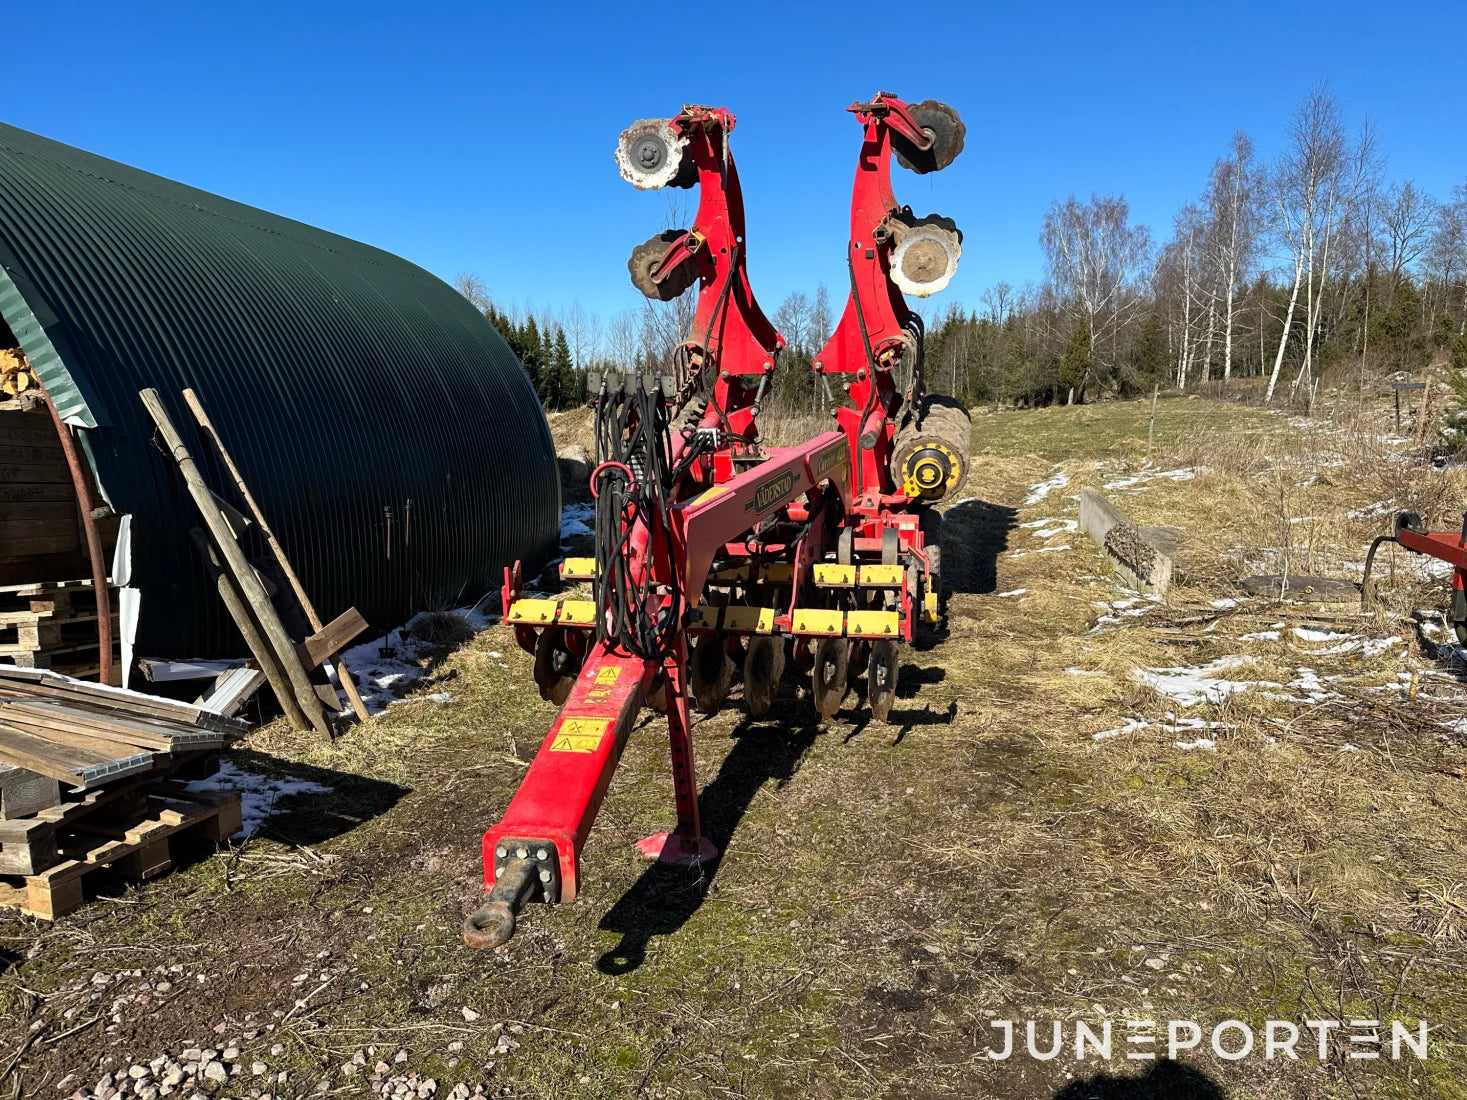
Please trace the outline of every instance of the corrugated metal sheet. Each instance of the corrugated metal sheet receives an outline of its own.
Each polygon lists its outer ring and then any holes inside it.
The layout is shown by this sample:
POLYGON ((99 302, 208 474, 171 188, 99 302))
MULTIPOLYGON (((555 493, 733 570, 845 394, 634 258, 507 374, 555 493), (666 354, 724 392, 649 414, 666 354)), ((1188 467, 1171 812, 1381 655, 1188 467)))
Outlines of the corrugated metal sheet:
POLYGON ((145 386, 159 389, 197 457, 208 453, 178 395, 188 385, 197 390, 325 618, 355 605, 379 628, 399 624, 415 609, 453 606, 498 584, 501 567, 516 558, 545 561, 558 540, 559 494, 553 443, 534 391, 506 343, 468 302, 432 274, 386 252, 0 124, 0 309, 68 420, 79 427, 103 492, 118 512, 133 514, 133 581, 143 592, 137 651, 160 656, 221 655, 241 646, 192 555, 186 532, 199 522, 172 464, 152 446, 151 426, 135 394, 145 386))

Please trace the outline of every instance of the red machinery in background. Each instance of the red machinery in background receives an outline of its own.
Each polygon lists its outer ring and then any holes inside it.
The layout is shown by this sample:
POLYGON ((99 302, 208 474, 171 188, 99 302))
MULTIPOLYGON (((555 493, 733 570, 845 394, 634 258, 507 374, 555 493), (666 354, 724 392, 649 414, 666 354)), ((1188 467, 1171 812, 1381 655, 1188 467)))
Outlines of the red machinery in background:
POLYGON ((698 285, 697 309, 684 341, 660 368, 589 376, 597 433, 595 558, 566 560, 561 578, 591 584, 591 596, 522 597, 519 570, 507 571, 502 604, 519 644, 535 656, 535 679, 542 696, 563 706, 503 817, 482 838, 487 903, 465 921, 464 938, 474 948, 507 942, 526 901, 569 902, 578 892, 580 854, 637 714, 648 703, 667 713, 677 815, 676 830, 641 842, 645 855, 673 863, 712 859, 717 853, 701 834, 690 732, 690 703, 706 714, 718 713, 741 678, 744 706, 756 717, 769 713, 789 656, 808 673, 815 707, 822 719, 835 715, 854 677, 864 676, 872 715, 885 721, 896 694, 899 642, 912 642, 919 619, 938 621, 940 515, 928 506, 954 490, 966 474, 970 428, 961 405, 923 391, 921 319, 907 307, 902 291, 925 296, 946 287, 960 256, 961 235, 947 218, 914 216, 891 192, 890 158, 921 174, 945 168, 963 148, 964 127, 953 109, 932 101, 910 105, 886 92, 849 108, 864 131, 852 195, 848 268, 850 292, 842 318, 812 364, 824 387, 835 376, 847 400, 835 410, 837 427, 795 447, 766 446, 757 419, 785 344, 758 306, 747 276, 743 201, 728 141, 736 120, 726 108, 688 107, 672 119, 640 120, 622 134, 616 154, 622 176, 639 189, 698 186, 701 198, 692 228, 662 233, 632 251, 631 280, 648 298, 670 300, 698 285))
POLYGON ((1444 616, 1447 622, 1451 626, 1459 644, 1467 647, 1467 512, 1464 511, 1461 531, 1428 531, 1418 513, 1405 511, 1396 514, 1393 534, 1380 536, 1373 540, 1365 558, 1361 590, 1363 607, 1368 608, 1374 599, 1372 575, 1376 553, 1383 543, 1395 543, 1410 552, 1430 556, 1453 566, 1452 597, 1444 616))

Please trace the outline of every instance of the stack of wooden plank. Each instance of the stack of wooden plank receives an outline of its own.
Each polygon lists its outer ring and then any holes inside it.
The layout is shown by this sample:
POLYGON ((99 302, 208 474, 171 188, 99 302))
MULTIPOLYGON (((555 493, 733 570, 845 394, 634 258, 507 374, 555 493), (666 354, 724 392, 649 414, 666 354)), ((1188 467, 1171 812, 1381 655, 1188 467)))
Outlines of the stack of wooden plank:
POLYGON ((124 775, 170 771, 175 754, 217 750, 247 730, 247 724, 192 705, 57 676, 39 670, 0 668, 0 762, 49 776, 72 787, 88 789, 124 775))
POLYGON ((133 879, 151 877, 170 866, 170 838, 185 833, 219 842, 238 830, 240 817, 238 795, 208 798, 186 793, 176 779, 180 770, 208 771, 217 766, 217 752, 248 729, 246 724, 199 707, 34 670, 0 667, 0 902, 45 917, 57 917, 81 904, 83 878, 104 867, 133 879))
MULTIPOLYGON (((90 579, 78 579, 27 583, 0 586, 0 664, 53 669, 78 678, 97 676, 99 665, 96 594, 90 579)), ((115 597, 112 603, 113 638, 119 637, 115 597)), ((120 665, 114 660, 115 675, 120 674, 120 665)))

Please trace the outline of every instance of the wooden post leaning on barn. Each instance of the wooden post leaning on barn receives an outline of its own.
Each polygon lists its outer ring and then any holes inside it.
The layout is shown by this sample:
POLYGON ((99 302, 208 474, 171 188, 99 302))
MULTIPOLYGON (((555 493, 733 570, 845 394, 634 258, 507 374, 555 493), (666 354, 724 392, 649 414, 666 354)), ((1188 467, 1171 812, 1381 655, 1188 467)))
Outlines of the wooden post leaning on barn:
POLYGON ((229 573, 222 565, 207 535, 202 529, 193 528, 190 537, 200 555, 206 570, 214 581, 221 598, 259 664, 260 668, 290 722, 299 728, 308 728, 311 724, 295 699, 289 679, 276 654, 260 631, 243 596, 229 573))
MULTIPOLYGON (((238 468, 194 390, 188 388, 183 390, 183 396, 201 427, 212 442, 288 581, 313 632, 322 632, 323 624, 304 588, 238 468)), ((338 679, 358 718, 364 722, 370 718, 370 714, 351 674, 344 661, 337 657, 334 663, 338 679)))
POLYGON ((230 574, 262 635, 276 655, 291 687, 291 692, 309 725, 329 738, 333 733, 323 704, 316 694, 303 666, 293 658, 295 643, 290 639, 261 582, 236 541, 227 521, 215 503, 210 489, 171 421, 155 389, 143 389, 139 395, 168 447, 168 453, 174 459, 220 553, 224 569, 230 574))
POLYGON ((97 610, 99 662, 98 681, 110 685, 113 673, 113 638, 111 622, 111 605, 109 584, 110 564, 104 558, 90 491, 75 442, 38 373, 33 375, 59 436, 72 480, 82 518, 93 582, 97 610))

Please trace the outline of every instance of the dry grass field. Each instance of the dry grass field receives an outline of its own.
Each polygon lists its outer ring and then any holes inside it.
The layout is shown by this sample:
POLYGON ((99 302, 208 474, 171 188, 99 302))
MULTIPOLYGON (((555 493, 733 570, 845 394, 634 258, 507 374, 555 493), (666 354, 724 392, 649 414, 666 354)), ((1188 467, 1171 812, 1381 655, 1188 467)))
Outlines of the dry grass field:
MULTIPOLYGON (((1208 399, 1161 401, 1149 461, 1146 402, 974 415, 975 470, 945 520, 948 629, 907 653, 890 725, 871 723, 854 691, 837 720, 821 725, 792 671, 775 721, 751 722, 734 708, 694 727, 705 827, 723 855, 699 874, 646 866, 631 843, 673 820, 665 738, 653 714, 632 738, 585 856, 585 891, 573 906, 531 910, 508 947, 481 955, 461 946, 458 924, 480 895, 479 834, 501 812, 552 717, 507 629, 493 625, 447 656, 387 714, 328 746, 273 723, 249 737, 238 766, 330 789, 282 797, 255 838, 145 886, 103 898, 56 926, 0 914, 0 1097, 63 1096, 166 1054, 234 1045, 238 1070, 219 1096, 360 1096, 412 1093, 536 1097, 986 1097, 1022 1099, 1467 1097, 1467 884, 1461 833, 1467 804, 1467 700, 1460 654, 1426 612, 1445 605, 1447 581, 1399 551, 1382 555, 1380 607, 1290 605, 1245 593, 1240 579, 1258 573, 1357 578, 1367 543, 1404 507, 1453 529, 1467 500, 1467 471, 1437 467, 1392 426, 1385 402, 1339 399, 1309 420, 1208 399), (1356 1059, 1337 1041, 1318 1059, 1307 1031, 1297 1059, 1220 1059, 1204 1042, 1177 1062, 1129 1060, 1119 1038, 1112 1059, 988 1057, 1002 1019, 1050 1024, 1168 1020, 1265 1022, 1319 1019, 1429 1021, 1429 1057, 1356 1059), (1076 493, 1095 485, 1138 522, 1179 531, 1178 582, 1162 601, 1118 589, 1097 549, 1076 530, 1076 493)), ((572 442, 586 424, 566 413, 555 430, 572 442)))

